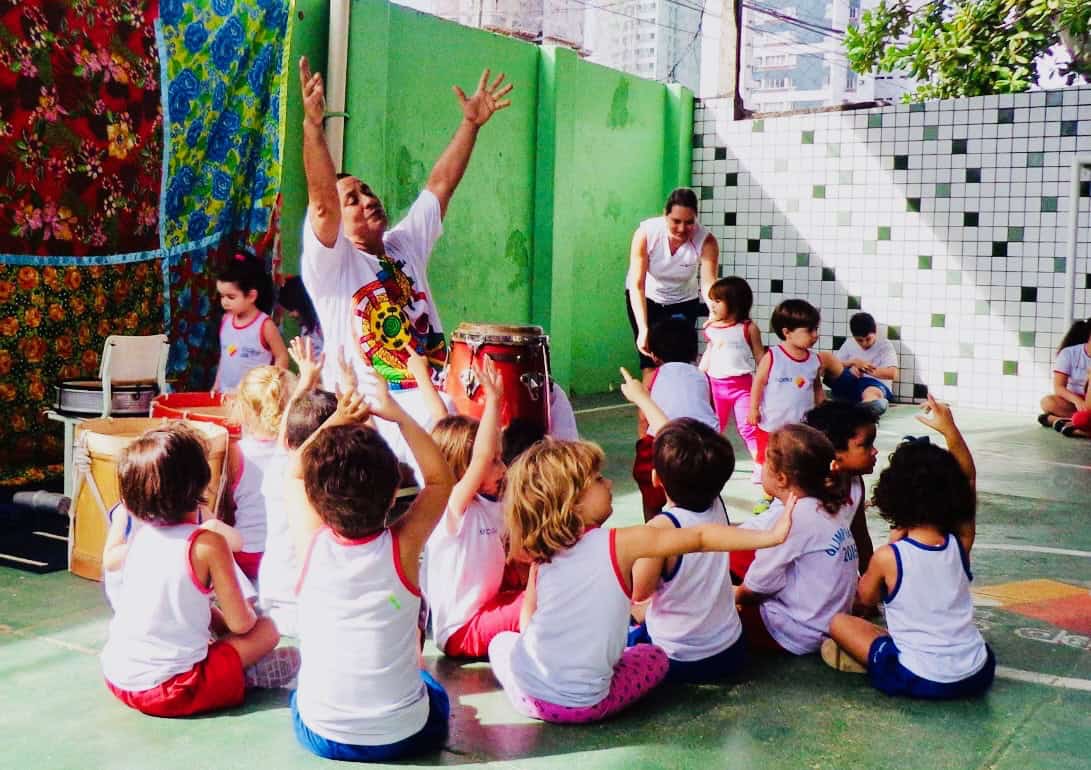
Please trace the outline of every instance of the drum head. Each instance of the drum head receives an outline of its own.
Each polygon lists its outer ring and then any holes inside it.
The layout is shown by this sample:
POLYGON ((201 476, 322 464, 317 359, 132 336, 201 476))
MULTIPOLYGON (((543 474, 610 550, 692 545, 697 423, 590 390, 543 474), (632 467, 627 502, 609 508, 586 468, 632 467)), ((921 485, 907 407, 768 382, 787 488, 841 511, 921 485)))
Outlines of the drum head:
POLYGON ((460 323, 451 336, 453 341, 460 341, 497 344, 526 344, 543 340, 546 336, 542 327, 534 325, 519 326, 515 325, 460 323))
MULTIPOLYGON (((88 391, 102 394, 102 380, 67 380, 62 382, 57 387, 62 391, 88 391)), ((158 392, 158 385, 154 382, 139 381, 141 382, 114 381, 111 386, 111 391, 116 392, 120 391, 145 393, 146 392, 158 392)))

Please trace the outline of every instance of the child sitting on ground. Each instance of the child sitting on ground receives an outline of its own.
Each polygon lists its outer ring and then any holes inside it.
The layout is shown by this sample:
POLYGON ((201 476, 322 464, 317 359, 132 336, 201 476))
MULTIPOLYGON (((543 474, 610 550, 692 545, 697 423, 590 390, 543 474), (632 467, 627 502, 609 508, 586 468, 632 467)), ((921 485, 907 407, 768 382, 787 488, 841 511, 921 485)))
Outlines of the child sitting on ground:
MULTIPOLYGON (((735 596, 751 650, 786 652, 801 655, 818 651, 834 614, 851 609, 857 580, 857 549, 850 527, 864 493, 862 481, 831 471, 836 456, 832 444, 821 432, 802 424, 787 425, 769 436, 767 460, 763 468, 763 484, 766 492, 785 505, 794 495, 796 499, 793 530, 784 544, 758 553, 747 570, 732 556, 732 568, 744 579, 735 596)), ((770 526, 764 517, 753 524, 748 521, 742 528, 770 526)))
POLYGON ((851 337, 846 339, 836 354, 837 359, 844 367, 839 373, 831 369, 828 383, 834 398, 854 403, 862 403, 878 417, 885 413, 893 399, 892 386, 898 370, 898 359, 892 343, 887 338, 879 338, 877 325, 873 316, 865 312, 858 312, 851 317, 849 323, 851 337))
POLYGON ((919 421, 943 434, 949 450, 931 445, 927 438, 906 439, 891 456, 889 467, 882 472, 873 497, 883 516, 895 528, 891 543, 876 550, 870 566, 858 583, 862 603, 884 602, 886 630, 860 618, 839 612, 831 621, 830 638, 822 644, 822 659, 839 670, 866 671, 873 686, 886 694, 932 699, 976 696, 990 687, 995 671, 995 656, 974 624, 969 555, 975 536, 975 470, 972 456, 947 407, 930 396, 919 421))
MULTIPOLYGON (((715 429, 719 424, 713 404, 709 376, 696 367, 698 341, 696 329, 686 319, 672 318, 661 322, 652 327, 648 335, 648 347, 658 367, 649 375, 646 389, 654 401, 668 418, 691 417, 715 429)), ((652 483, 652 450, 655 432, 649 427, 637 442, 633 470, 633 474, 641 493, 645 521, 649 521, 661 511, 666 501, 662 488, 652 483)))
MULTIPOLYGON (((819 355, 811 350, 818 341, 818 330, 821 318, 818 309, 802 299, 787 299, 775 307, 771 316, 771 329, 783 343, 768 348, 758 364, 754 378, 747 423, 758 426, 756 464, 763 464, 769 434, 786 425, 798 423, 806 411, 825 400, 820 375, 822 366, 819 355)), ((772 500, 767 494, 755 508, 755 514, 768 508, 772 500)))
POLYGON ((120 495, 127 510, 143 523, 133 534, 126 548, 123 579, 101 659, 107 686, 118 699, 132 708, 153 716, 179 717, 241 705, 247 687, 280 687, 294 676, 300 658, 295 648, 275 649, 280 637, 271 619, 258 618, 239 587, 231 552, 221 534, 198 526, 198 512, 211 476, 204 444, 193 430, 169 426, 148 431, 124 449, 118 467, 120 495), (212 628, 221 634, 210 646, 212 628), (212 609, 213 595, 220 609, 212 609))
POLYGON ((600 528, 612 511, 611 482, 602 476, 603 451, 588 442, 565 442, 547 438, 529 448, 509 469, 504 497, 504 513, 514 555, 527 554, 534 562, 524 600, 520 633, 502 632, 493 639, 488 652, 493 672, 516 709, 528 716, 556 723, 588 723, 610 716, 644 696, 667 676, 667 654, 652 643, 626 648, 634 565, 641 558, 666 558, 692 552, 768 547, 783 541, 791 526, 791 505, 773 529, 753 532, 718 524, 666 529, 640 526, 608 530, 600 528))
MULTIPOLYGON (((708 344, 698 367, 709 375, 713 398, 721 432, 725 429, 734 412, 736 428, 746 444, 752 458, 757 458, 757 426, 747 422, 756 363, 765 353, 759 329, 751 322, 750 313, 753 301, 752 290, 743 278, 730 276, 715 281, 708 291, 711 317, 704 329, 708 344)), ((755 463, 752 481, 760 483, 760 467, 755 463)))
POLYGON ((236 561, 248 579, 256 580, 265 546, 267 513, 263 485, 268 466, 278 451, 277 437, 284 411, 296 382, 294 375, 284 369, 272 366, 260 366, 248 371, 240 383, 234 402, 234 410, 242 429, 242 437, 236 442, 230 442, 228 450, 228 479, 234 526, 243 538, 243 548, 235 554, 236 561))
POLYGON ((298 585, 298 624, 302 655, 298 689, 290 701, 296 737, 305 748, 321 757, 352 761, 388 761, 443 747, 448 731, 449 702, 444 689, 419 666, 418 616, 420 611, 419 566, 423 547, 444 511, 455 480, 434 441, 389 394, 385 380, 366 368, 361 390, 350 389, 341 394, 337 412, 300 448, 301 466, 294 474, 302 478, 306 499, 289 502, 296 553, 304 554, 298 585), (387 522, 401 478, 398 459, 375 430, 361 423, 373 415, 396 424, 421 469, 422 488, 406 513, 395 522, 387 522))
POLYGON ((442 518, 429 539, 425 551, 421 585, 430 610, 435 644, 450 657, 484 657, 489 643, 498 632, 518 630, 523 591, 500 591, 505 571, 502 512, 498 497, 506 468, 500 458, 499 426, 503 382, 491 359, 486 358, 484 369, 473 369, 485 392, 485 404, 481 422, 461 415, 442 418, 431 433, 457 480, 442 518))
MULTIPOLYGON (((832 442, 835 452, 833 470, 863 484, 863 477, 873 472, 878 454, 875 444, 877 432, 877 419, 873 412, 858 405, 842 401, 828 400, 804 414, 803 423, 819 430, 832 442)), ((867 495, 861 495, 858 507, 853 517, 851 529, 859 555, 859 570, 861 574, 866 571, 874 549, 866 519, 867 495)))
POLYGON ((1091 319, 1076 321, 1066 334, 1059 347, 1053 373, 1053 392, 1040 400, 1043 413, 1038 416, 1038 422, 1045 427, 1052 427, 1063 435, 1091 438, 1091 398, 1088 391, 1088 384, 1091 377, 1091 319))

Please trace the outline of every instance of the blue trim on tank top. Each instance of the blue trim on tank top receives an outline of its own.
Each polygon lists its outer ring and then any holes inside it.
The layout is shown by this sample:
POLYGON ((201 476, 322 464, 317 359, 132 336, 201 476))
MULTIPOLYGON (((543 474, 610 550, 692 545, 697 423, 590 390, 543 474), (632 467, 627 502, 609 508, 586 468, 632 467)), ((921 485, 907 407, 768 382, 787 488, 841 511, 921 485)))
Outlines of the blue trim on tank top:
MULTIPOLYGON (((679 555, 675 567, 667 574, 660 575, 663 582, 668 582, 674 578, 678 573, 682 564, 683 559, 683 555, 679 555)), ((682 528, 680 523, 673 513, 665 510, 661 512, 665 517, 669 518, 676 528, 682 528)))

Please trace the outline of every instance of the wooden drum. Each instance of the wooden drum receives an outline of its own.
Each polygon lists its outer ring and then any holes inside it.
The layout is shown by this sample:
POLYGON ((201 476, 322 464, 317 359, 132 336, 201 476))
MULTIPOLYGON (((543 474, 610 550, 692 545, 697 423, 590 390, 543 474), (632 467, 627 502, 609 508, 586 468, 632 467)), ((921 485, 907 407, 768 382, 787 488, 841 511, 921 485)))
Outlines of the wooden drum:
MULTIPOLYGON (((72 506, 70 569, 75 575, 94 580, 102 580, 102 555, 108 528, 108 512, 120 499, 117 465, 122 450, 147 430, 162 426, 167 420, 150 418, 104 418, 88 420, 77 426, 77 446, 84 446, 90 458, 90 479, 81 483, 72 506)), ((228 444, 228 434, 224 427, 208 422, 190 422, 203 435, 209 450, 209 462, 212 475, 206 499, 211 502, 217 492, 228 444)))
POLYGON ((222 393, 202 392, 179 392, 159 395, 152 400, 150 413, 152 417, 159 417, 171 419, 183 419, 217 424, 225 428, 231 440, 237 440, 241 435, 241 427, 232 417, 230 399, 222 393))
POLYGON ((445 390, 452 397, 459 412, 480 419, 484 409, 484 393, 473 371, 474 366, 483 367, 486 356, 492 359, 503 381, 503 403, 501 413, 501 425, 506 426, 515 418, 530 420, 540 426, 544 434, 549 430, 549 342, 541 327, 462 323, 453 332, 445 390))

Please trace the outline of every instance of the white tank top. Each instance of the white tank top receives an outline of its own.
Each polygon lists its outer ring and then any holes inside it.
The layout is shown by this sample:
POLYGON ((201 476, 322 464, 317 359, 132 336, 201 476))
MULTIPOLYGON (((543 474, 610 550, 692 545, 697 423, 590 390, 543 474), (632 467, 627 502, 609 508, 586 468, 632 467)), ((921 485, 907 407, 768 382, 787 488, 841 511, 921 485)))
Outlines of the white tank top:
MULTIPOLYGON (((670 658, 681 661, 697 661, 713 656, 727 649, 741 637, 742 628, 735 604, 727 553, 690 553, 680 557, 673 574, 663 576, 646 614, 647 629, 653 642, 664 649, 670 658)), ((719 500, 708 510, 699 513, 678 507, 663 513, 675 519, 678 527, 692 527, 708 524, 727 524, 727 517, 719 500)))
POLYGON ((298 580, 299 566, 296 559, 293 539, 289 527, 289 516, 284 488, 286 481, 289 454, 282 448, 276 448, 265 465, 261 490, 265 502, 266 520, 266 534, 263 554, 258 573, 259 600, 262 607, 275 621, 280 632, 292 636, 296 635, 296 603, 295 586, 298 580))
POLYGON ((528 695, 553 704, 570 707, 587 707, 599 703, 609 692, 614 669, 626 645, 630 597, 622 582, 614 554, 615 530, 594 529, 585 533, 575 545, 538 566, 536 610, 514 646, 511 661, 512 675, 520 689, 528 695))
POLYGON ((444 650, 449 637, 461 628, 499 591, 503 578, 505 554, 501 538, 503 518, 501 504, 478 495, 470 502, 464 514, 458 532, 451 534, 448 528, 449 512, 445 511, 444 516, 432 532, 425 549, 421 586, 431 614, 434 638, 438 648, 444 650))
POLYGON ((302 662, 298 677, 297 706, 302 720, 313 731, 326 739, 342 743, 369 746, 393 743, 412 736, 423 728, 429 714, 429 701, 419 673, 418 629, 420 593, 407 582, 401 569, 397 538, 390 530, 356 541, 344 540, 325 527, 315 534, 304 560, 298 588, 298 621, 302 662))
POLYGON ((719 379, 755 373, 755 360, 747 335, 751 322, 746 321, 725 327, 715 326, 707 326, 704 330, 709 352, 707 372, 710 377, 719 379))
POLYGON ((255 318, 242 327, 235 326, 234 315, 224 314, 220 329, 220 356, 218 376, 220 390, 224 392, 232 392, 236 390, 244 375, 250 370, 259 366, 272 364, 274 360, 272 353, 266 346, 262 336, 263 325, 269 316, 259 311, 255 318))
POLYGON ((263 492, 264 481, 270 462, 278 450, 274 439, 258 439, 244 435, 238 442, 242 466, 240 474, 235 481, 232 491, 235 504, 235 528, 243 539, 242 551, 250 553, 262 552, 265 548, 267 524, 266 501, 263 492))
POLYGON ((684 243, 671 255, 669 243, 669 236, 665 216, 658 216, 642 221, 639 227, 646 237, 648 260, 648 267, 645 279, 645 297, 663 305, 674 304, 695 299, 699 297, 699 273, 698 266, 702 248, 710 232, 701 225, 697 224, 690 239, 684 243))
MULTIPOLYGON (((671 420, 683 417, 690 417, 704 423, 718 432, 719 424, 712 400, 711 387, 708 376, 694 365, 678 362, 664 363, 655 370, 650 387, 650 394, 653 400, 667 416, 671 420)), ((649 427, 647 434, 653 436, 653 432, 649 427)))
POLYGON ((959 681, 980 671, 986 661, 987 654, 984 640, 973 621, 973 606, 969 585, 972 578, 967 558, 956 535, 949 534, 944 546, 929 546, 907 538, 891 544, 896 556, 898 575, 894 590, 884 601, 887 627, 898 649, 901 664, 920 677, 936 682, 946 683, 959 681))
POLYGON ((820 362, 817 354, 808 350, 806 358, 799 360, 793 358, 779 345, 768 348, 766 355, 772 356, 772 364, 763 395, 759 427, 768 433, 789 424, 799 423, 805 413, 815 405, 814 383, 820 369, 820 362))
POLYGON ((851 609, 858 582, 858 551, 851 530, 852 521, 864 492, 863 481, 858 478, 853 481, 849 501, 832 516, 813 497, 801 498, 794 509, 792 528, 785 542, 771 548, 759 549, 743 583, 752 591, 769 596, 759 607, 765 627, 777 643, 794 654, 807 654, 818 650, 834 615, 851 609))
POLYGON ((146 523, 136 529, 131 538, 106 644, 101 655, 104 676, 113 685, 125 691, 138 692, 152 688, 178 674, 186 672, 207 657, 211 614, 211 589, 197 583, 191 560, 192 543, 200 530, 195 524, 157 526, 146 523))

